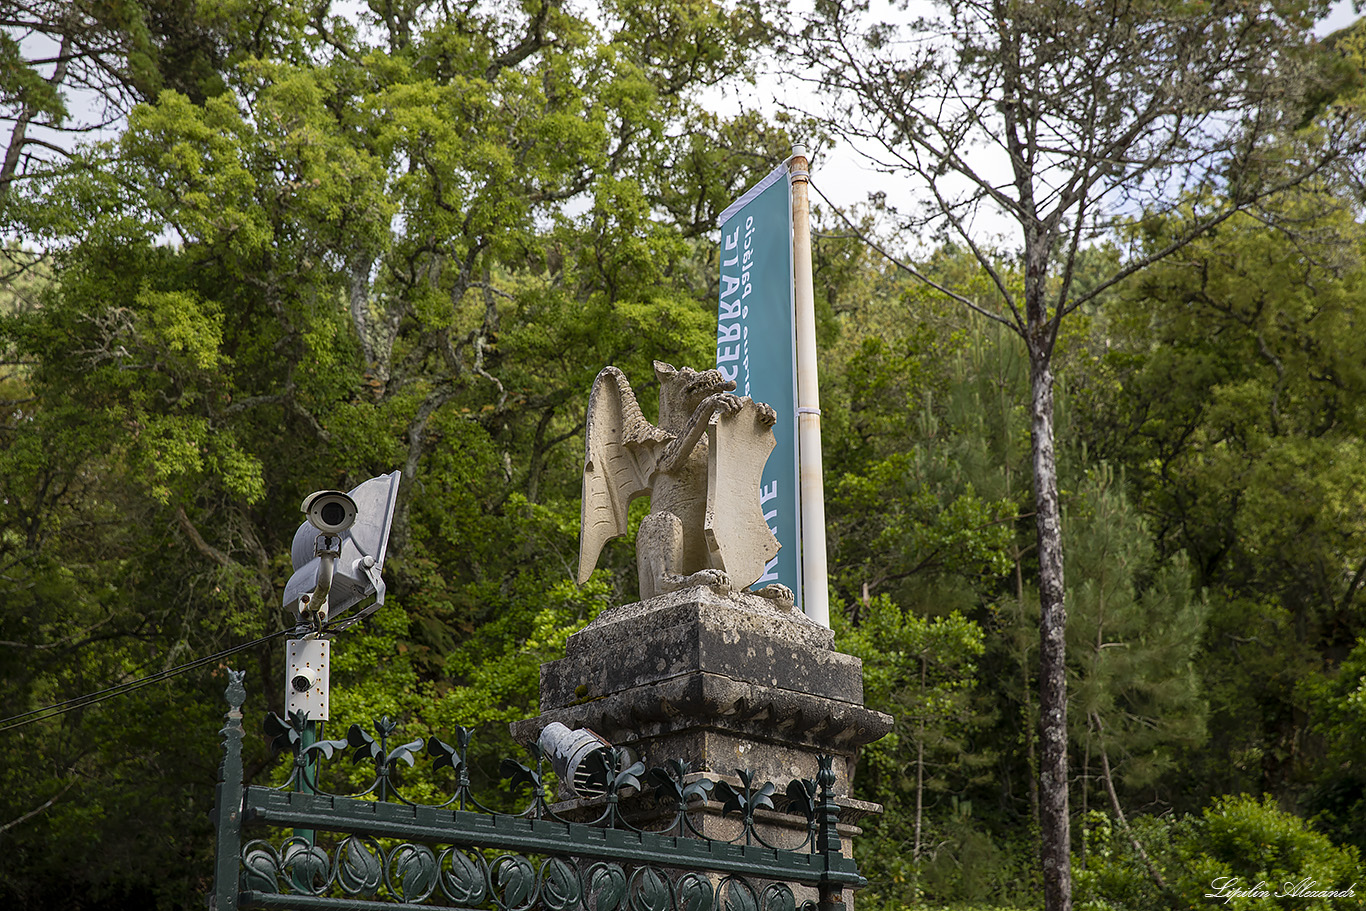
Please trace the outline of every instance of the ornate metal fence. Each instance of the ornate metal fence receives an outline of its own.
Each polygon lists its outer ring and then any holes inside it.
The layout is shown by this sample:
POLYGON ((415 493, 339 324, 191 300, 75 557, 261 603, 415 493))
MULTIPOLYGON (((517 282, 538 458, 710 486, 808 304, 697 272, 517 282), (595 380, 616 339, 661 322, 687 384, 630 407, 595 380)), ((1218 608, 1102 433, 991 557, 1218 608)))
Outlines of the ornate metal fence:
POLYGON ((796 819, 806 818, 806 839, 787 849, 768 844, 756 826, 755 813, 774 809, 774 785, 756 782, 748 771, 737 771, 739 785, 690 775, 686 764, 677 760, 650 771, 618 750, 605 774, 598 816, 587 823, 562 819, 547 804, 538 752, 531 748, 534 767, 504 759, 503 776, 532 791, 531 803, 519 814, 491 812, 480 803, 471 787, 467 759, 471 731, 457 728, 454 746, 435 738, 391 745, 396 726, 383 719, 377 725, 378 740, 354 724, 345 739, 307 743, 305 718, 267 721, 277 748, 292 749, 295 759, 289 780, 279 788, 243 786, 242 737, 243 673, 230 672, 222 764, 215 808, 217 843, 211 911, 251 908, 326 909, 454 909, 480 911, 797 911, 799 893, 818 895, 801 901, 801 911, 832 911, 843 903, 843 890, 864 884, 852 859, 842 856, 830 761, 823 757, 816 780, 794 780, 779 800, 796 819), (405 798, 395 784, 394 768, 423 756, 455 773, 455 792, 441 804, 419 804, 405 798), (366 790, 348 797, 319 792, 316 764, 338 755, 373 764, 376 778, 366 790), (720 803, 723 815, 736 814, 740 833, 729 842, 703 836, 694 828, 693 818, 707 799, 720 803), (621 797, 653 790, 658 817, 648 831, 632 824, 621 813, 621 797), (296 830, 293 836, 242 839, 252 826, 296 830))

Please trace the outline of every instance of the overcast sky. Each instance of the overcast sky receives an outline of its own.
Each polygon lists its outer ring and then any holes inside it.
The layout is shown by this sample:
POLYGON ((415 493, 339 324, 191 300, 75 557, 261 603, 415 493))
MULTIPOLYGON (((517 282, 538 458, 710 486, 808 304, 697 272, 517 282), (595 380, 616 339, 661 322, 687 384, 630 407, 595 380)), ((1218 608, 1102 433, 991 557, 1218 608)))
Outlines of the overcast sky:
MULTIPOLYGON (((834 203, 844 208, 867 202, 872 193, 885 193, 886 204, 909 210, 917 202, 908 181, 879 173, 852 149, 844 147, 821 150, 812 163, 812 181, 834 203)), ((800 96, 807 88, 800 84, 775 78, 764 78, 751 97, 758 100, 763 110, 772 113, 785 105, 816 110, 820 109, 800 96)), ((1330 14, 1314 30, 1321 38, 1354 22, 1358 15, 1354 10, 1352 0, 1337 0, 1330 14)), ((980 234, 983 241, 994 235, 1006 246, 1012 246, 1016 229, 1013 223, 1005 220, 980 219, 974 236, 980 234)), ((820 204, 820 198, 813 194, 813 203, 820 204)))

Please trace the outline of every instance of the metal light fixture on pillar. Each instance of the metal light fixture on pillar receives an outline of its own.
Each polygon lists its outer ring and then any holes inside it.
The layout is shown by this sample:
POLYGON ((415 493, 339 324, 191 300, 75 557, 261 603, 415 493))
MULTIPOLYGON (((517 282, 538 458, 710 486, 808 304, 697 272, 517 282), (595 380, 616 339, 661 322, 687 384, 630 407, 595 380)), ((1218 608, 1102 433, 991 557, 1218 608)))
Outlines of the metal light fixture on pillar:
POLYGON ((381 575, 401 476, 397 471, 368 480, 349 492, 330 490, 313 492, 300 505, 307 518, 294 535, 291 551, 294 572, 284 589, 283 606, 295 615, 297 638, 289 641, 286 688, 286 712, 305 711, 313 721, 328 720, 328 669, 330 662, 330 645, 327 636, 368 616, 384 604, 386 588, 381 575), (353 615, 345 616, 357 605, 371 597, 375 600, 353 615))
MULTIPOLYGON (((285 587, 282 606, 294 614, 296 638, 288 640, 285 687, 286 716, 300 712, 307 720, 302 736, 305 746, 317 741, 320 723, 330 719, 330 636, 370 615, 384 604, 386 588, 381 576, 400 483, 400 471, 369 479, 349 492, 327 490, 311 493, 300 506, 307 519, 296 532, 291 549, 294 572, 285 587), (371 597, 374 601, 352 614, 353 609, 371 597)), ((303 782, 307 790, 316 771, 306 769, 303 782)), ((312 832, 295 832, 311 842, 312 832)))

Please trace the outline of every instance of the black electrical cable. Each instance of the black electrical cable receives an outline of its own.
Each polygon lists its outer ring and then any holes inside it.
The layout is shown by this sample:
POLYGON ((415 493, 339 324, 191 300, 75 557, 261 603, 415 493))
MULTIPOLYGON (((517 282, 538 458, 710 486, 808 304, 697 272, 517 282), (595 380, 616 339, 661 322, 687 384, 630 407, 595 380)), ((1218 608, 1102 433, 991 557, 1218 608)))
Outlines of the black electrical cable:
POLYGON ((92 693, 0 720, 0 733, 35 722, 49 719, 68 712, 129 693, 148 685, 166 680, 239 652, 252 648, 293 632, 291 628, 265 636, 142 678, 92 693))

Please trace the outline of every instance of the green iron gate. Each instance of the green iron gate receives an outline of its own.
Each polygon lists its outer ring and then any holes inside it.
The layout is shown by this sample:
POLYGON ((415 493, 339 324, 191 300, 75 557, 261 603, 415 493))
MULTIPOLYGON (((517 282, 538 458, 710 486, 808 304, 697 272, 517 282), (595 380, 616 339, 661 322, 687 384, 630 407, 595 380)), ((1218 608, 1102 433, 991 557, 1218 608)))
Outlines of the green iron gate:
POLYGON ((799 890, 820 896, 802 901, 800 911, 831 911, 842 906, 845 891, 864 884, 852 860, 842 855, 830 759, 823 756, 816 780, 793 780, 782 798, 786 811, 806 820, 806 840, 789 850, 767 844, 755 826, 755 811, 774 808, 774 788, 739 770, 739 786, 689 775, 688 765, 676 760, 650 771, 618 750, 602 781, 602 812, 590 823, 559 819, 546 802, 538 750, 531 748, 535 768, 504 759, 503 775, 532 789, 532 803, 519 815, 487 811, 472 792, 466 761, 471 731, 457 728, 454 746, 435 738, 392 746, 396 726, 384 718, 377 722, 377 739, 353 724, 345 740, 308 742, 306 719, 296 716, 285 722, 272 715, 266 726, 277 748, 291 748, 296 759, 289 780, 279 788, 243 785, 242 738, 243 673, 230 671, 222 764, 215 811, 217 842, 211 911, 253 908, 312 909, 459 909, 463 911, 797 911, 799 890), (413 764, 420 755, 454 771, 455 792, 439 805, 416 804, 399 793, 393 773, 399 763, 413 764), (359 795, 339 796, 317 791, 317 762, 335 757, 374 764, 375 782, 359 795), (741 833, 731 842, 702 837, 694 830, 689 813, 710 796, 739 817, 741 833), (631 790, 652 791, 664 816, 648 832, 621 817, 619 799, 631 790), (250 837, 252 828, 295 829, 293 836, 250 837))

